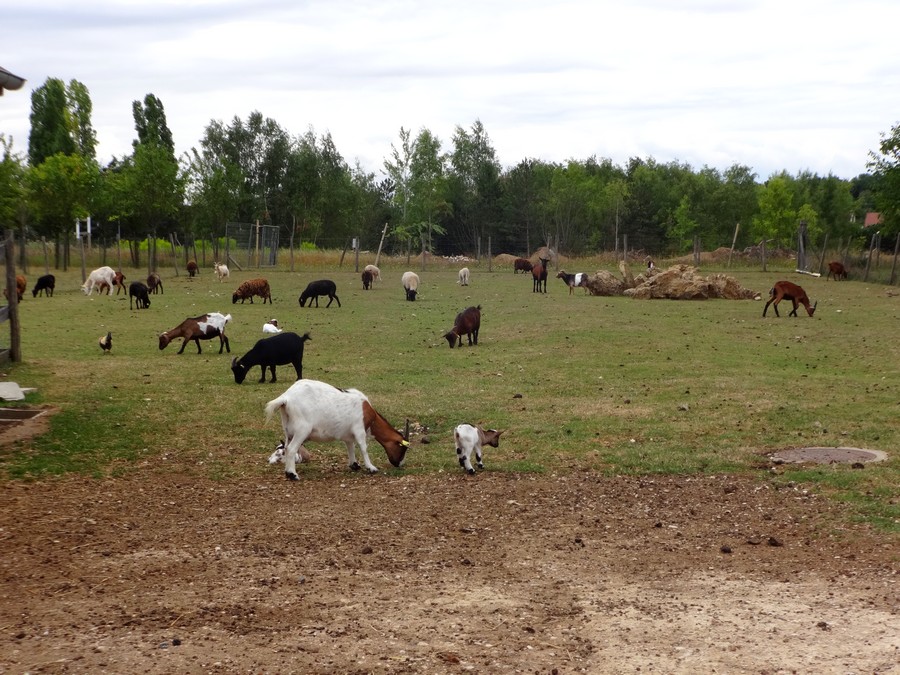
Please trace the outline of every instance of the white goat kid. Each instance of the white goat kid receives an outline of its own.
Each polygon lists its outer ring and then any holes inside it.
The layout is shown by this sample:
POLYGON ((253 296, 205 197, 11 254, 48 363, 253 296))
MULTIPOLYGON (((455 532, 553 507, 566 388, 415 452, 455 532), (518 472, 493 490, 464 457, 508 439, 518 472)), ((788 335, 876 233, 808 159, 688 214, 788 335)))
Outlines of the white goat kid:
POLYGON ((504 432, 492 429, 484 430, 479 427, 468 424, 460 424, 454 430, 457 457, 460 465, 471 475, 475 473, 471 463, 471 455, 474 450, 478 469, 484 469, 482 452, 483 446, 487 445, 497 448, 499 444, 500 435, 504 432))
POLYGON ((217 278, 220 283, 230 276, 230 271, 227 265, 218 262, 214 262, 214 271, 217 278))
POLYGON ((308 460, 309 454, 302 444, 308 440, 319 441, 342 440, 347 448, 349 469, 356 470, 360 468, 356 458, 355 445, 359 446, 365 468, 371 473, 378 472, 367 454, 367 431, 386 449, 390 463, 396 467, 401 467, 408 447, 408 420, 406 433, 402 434, 392 427, 388 421, 373 408, 364 394, 356 389, 341 390, 321 381, 303 379, 296 382, 280 396, 266 404, 265 411, 267 421, 280 410, 284 439, 269 459, 270 464, 284 460, 286 478, 297 481, 296 464, 299 455, 301 461, 308 460))

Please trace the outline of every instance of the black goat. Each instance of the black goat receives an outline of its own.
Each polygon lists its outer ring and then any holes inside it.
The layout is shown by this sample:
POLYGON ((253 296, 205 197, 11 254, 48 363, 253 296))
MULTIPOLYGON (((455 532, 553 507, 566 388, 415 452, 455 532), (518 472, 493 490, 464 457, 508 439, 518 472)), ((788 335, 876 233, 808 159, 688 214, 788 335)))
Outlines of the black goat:
POLYGON ((330 298, 326 308, 330 306, 335 299, 338 303, 338 307, 342 306, 336 292, 336 285, 334 281, 328 280, 318 280, 309 283, 304 291, 300 294, 299 301, 301 307, 304 307, 308 299, 311 307, 313 298, 318 308, 318 297, 326 295, 330 298))
POLYGON ((133 309, 132 300, 136 303, 138 309, 142 308, 146 309, 150 307, 149 288, 144 283, 135 281, 131 283, 129 287, 129 299, 130 309, 133 309))
POLYGON ((37 297, 39 293, 43 295, 45 291, 47 296, 52 298, 55 287, 55 276, 51 274, 47 274, 38 278, 35 286, 32 292, 34 297, 37 297))
POLYGON ((302 378, 302 361, 305 341, 312 339, 307 331, 302 337, 292 332, 284 332, 269 338, 260 339, 249 352, 242 357, 233 359, 232 364, 232 370, 237 384, 241 384, 251 368, 258 365, 262 368, 261 384, 266 381, 266 369, 271 368, 271 383, 276 382, 276 365, 284 365, 289 363, 294 366, 298 380, 302 378))

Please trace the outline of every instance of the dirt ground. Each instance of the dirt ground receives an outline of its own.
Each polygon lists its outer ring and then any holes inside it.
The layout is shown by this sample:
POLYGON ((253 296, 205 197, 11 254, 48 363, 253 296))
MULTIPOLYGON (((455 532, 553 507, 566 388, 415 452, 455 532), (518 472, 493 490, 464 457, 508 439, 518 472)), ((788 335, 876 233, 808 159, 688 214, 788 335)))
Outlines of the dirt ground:
POLYGON ((768 482, 728 477, 605 478, 589 472, 539 476, 484 472, 472 477, 454 473, 424 476, 390 472, 368 477, 339 470, 289 483, 279 469, 245 471, 240 477, 217 481, 148 466, 121 479, 69 478, 0 486, 0 673, 51 672, 108 673, 623 673, 900 673, 900 565, 896 539, 841 525, 839 508, 798 488, 776 488, 768 482))

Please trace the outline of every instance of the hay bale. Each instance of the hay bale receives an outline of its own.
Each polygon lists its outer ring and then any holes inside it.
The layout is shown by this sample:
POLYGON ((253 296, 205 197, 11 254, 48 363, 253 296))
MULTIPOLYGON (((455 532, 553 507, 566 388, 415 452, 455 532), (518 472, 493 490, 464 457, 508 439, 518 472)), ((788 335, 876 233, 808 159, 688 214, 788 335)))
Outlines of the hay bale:
MULTIPOLYGON (((723 274, 718 274, 707 277, 702 277, 692 265, 678 264, 656 274, 647 275, 635 288, 625 290, 623 295, 638 299, 668 299, 691 300, 719 298, 732 299, 755 299, 759 297, 758 293, 744 288, 733 278, 723 274)), ((638 280, 645 276, 639 275, 638 280)))
POLYGON ((502 253, 494 257, 492 261, 492 265, 497 266, 503 267, 505 266, 512 267, 515 260, 519 257, 514 255, 502 253))
POLYGON ((590 294, 594 296, 617 296, 621 295, 625 289, 625 285, 623 281, 619 279, 609 272, 604 270, 600 270, 587 278, 586 285, 590 294))

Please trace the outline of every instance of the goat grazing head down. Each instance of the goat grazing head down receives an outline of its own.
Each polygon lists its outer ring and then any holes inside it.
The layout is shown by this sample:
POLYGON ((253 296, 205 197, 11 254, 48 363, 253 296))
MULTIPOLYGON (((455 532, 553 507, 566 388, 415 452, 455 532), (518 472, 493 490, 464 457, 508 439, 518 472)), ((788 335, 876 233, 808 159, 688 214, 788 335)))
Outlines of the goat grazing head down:
POLYGON ((764 318, 770 304, 774 305, 776 316, 780 316, 778 309, 778 305, 783 299, 790 300, 794 307, 788 316, 797 316, 797 310, 799 305, 804 305, 809 316, 813 316, 817 306, 817 302, 811 306, 810 300, 803 288, 798 285, 788 281, 777 281, 769 293, 770 297, 765 306, 763 312, 764 318))
POLYGON ((351 470, 358 470, 360 466, 356 459, 355 446, 359 446, 365 468, 372 474, 378 471, 369 458, 367 450, 367 433, 371 434, 384 448, 391 464, 396 467, 402 466, 409 444, 409 423, 407 419, 405 432, 401 434, 379 413, 373 408, 365 395, 354 389, 341 390, 326 383, 314 380, 298 380, 284 394, 266 404, 265 411, 267 421, 279 410, 281 417, 284 440, 270 457, 270 464, 283 458, 287 479, 297 480, 296 464, 299 455, 301 462, 309 457, 303 445, 307 440, 318 441, 342 440, 348 451, 348 465, 351 470))

